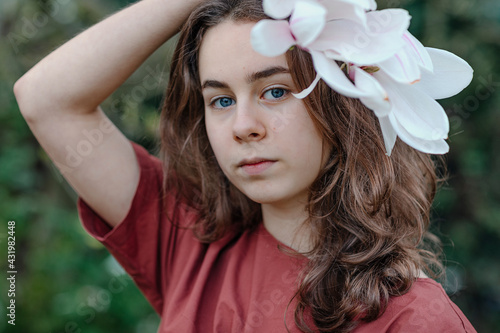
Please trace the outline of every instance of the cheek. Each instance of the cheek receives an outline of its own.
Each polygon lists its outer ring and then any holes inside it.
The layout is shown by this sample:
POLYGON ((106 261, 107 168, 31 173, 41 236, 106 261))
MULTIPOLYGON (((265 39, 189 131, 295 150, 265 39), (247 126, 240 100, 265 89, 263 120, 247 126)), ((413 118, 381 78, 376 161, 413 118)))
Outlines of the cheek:
POLYGON ((224 153, 228 151, 227 147, 228 141, 227 137, 224 137, 224 129, 207 119, 206 118, 205 123, 206 130, 210 145, 220 166, 222 167, 223 163, 221 163, 225 157, 224 153))
POLYGON ((289 128, 290 131, 287 136, 290 140, 289 147, 293 149, 293 154, 302 166, 304 168, 314 172, 320 170, 322 161, 324 157, 323 144, 321 135, 317 130, 306 111, 304 109, 304 113, 297 117, 294 125, 289 128))
POLYGON ((207 118, 205 115, 205 127, 207 136, 209 140, 209 142, 213 149, 214 145, 213 142, 215 139, 214 134, 215 136, 213 125, 207 118))
POLYGON ((290 146, 294 146, 299 147, 302 149, 307 149, 306 151, 302 151, 302 155, 311 155, 309 154, 314 153, 319 149, 321 149, 321 142, 322 140, 320 134, 317 130, 309 116, 306 110, 299 110, 296 116, 293 120, 289 125, 285 127, 286 136, 291 143, 290 146))

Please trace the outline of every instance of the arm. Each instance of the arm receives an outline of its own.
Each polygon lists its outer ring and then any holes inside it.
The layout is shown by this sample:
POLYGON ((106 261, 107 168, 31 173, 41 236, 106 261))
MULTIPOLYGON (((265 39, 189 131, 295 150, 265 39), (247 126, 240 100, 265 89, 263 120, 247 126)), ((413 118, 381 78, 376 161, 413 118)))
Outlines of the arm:
POLYGON ((124 135, 112 124, 98 106, 134 72, 156 49, 173 36, 192 10, 202 0, 142 0, 95 25, 66 43, 45 58, 16 82, 14 90, 21 112, 38 141, 78 194, 102 217, 113 227, 126 216, 136 190, 139 178, 139 170, 133 149, 124 135))

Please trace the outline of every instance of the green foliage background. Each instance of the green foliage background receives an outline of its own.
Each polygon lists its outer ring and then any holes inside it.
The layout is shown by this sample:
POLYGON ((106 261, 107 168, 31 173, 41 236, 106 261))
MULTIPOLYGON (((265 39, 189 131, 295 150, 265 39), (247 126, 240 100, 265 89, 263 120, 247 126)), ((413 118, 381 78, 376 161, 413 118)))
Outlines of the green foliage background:
MULTIPOLYGON (((102 246, 83 231, 76 210, 76 195, 54 167, 31 133, 20 113, 12 92, 13 84, 19 77, 51 51, 78 33, 129 3, 125 0, 0 0, 0 228, 0 331, 39 333, 83 332, 92 333, 115 332, 155 332, 160 320, 134 285, 102 246), (6 251, 7 221, 16 221, 16 265, 18 271, 16 285, 16 327, 7 324, 6 251)), ((451 131, 449 139, 451 151, 448 155, 448 165, 451 177, 439 193, 434 206, 434 227, 444 242, 448 277, 445 286, 451 297, 468 317, 479 332, 500 331, 500 156, 500 132, 495 130, 500 123, 500 67, 498 62, 500 51, 500 2, 496 0, 379 0, 379 7, 402 7, 409 10, 413 18, 410 30, 427 46, 446 49, 467 60, 476 71, 472 84, 459 95, 441 102, 450 117, 451 131)), ((173 43, 169 42, 151 57, 103 106, 107 114, 130 139, 143 145, 154 153, 157 134, 159 107, 168 72, 168 65, 173 43), (153 89, 143 83, 153 76, 157 84, 153 89)))

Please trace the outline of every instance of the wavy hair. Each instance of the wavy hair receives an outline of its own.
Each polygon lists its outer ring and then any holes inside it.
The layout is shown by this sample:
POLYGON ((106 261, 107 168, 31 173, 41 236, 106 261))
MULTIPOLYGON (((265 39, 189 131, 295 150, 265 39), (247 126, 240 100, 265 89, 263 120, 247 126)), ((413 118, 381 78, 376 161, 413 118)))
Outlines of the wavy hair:
MULTIPOLYGON (((304 99, 307 111, 324 140, 332 147, 330 156, 310 188, 307 209, 310 217, 303 225, 311 230, 313 248, 305 254, 309 260, 303 271, 296 294, 295 323, 304 331, 311 332, 304 315, 309 314, 319 332, 349 332, 361 321, 373 321, 384 312, 390 297, 405 294, 418 276, 420 269, 436 278, 442 270, 439 239, 429 232, 430 210, 439 179, 437 172, 443 164, 441 158, 433 159, 398 140, 390 157, 386 155, 381 131, 377 117, 358 100, 340 95, 321 81, 310 95, 304 99)), ((164 189, 176 188, 177 202, 185 203, 199 211, 199 218, 192 227, 199 241, 211 243, 230 233, 239 233, 255 228, 262 220, 260 205, 250 200, 229 182, 218 165, 207 136, 204 120, 204 107, 198 70, 198 54, 203 37, 207 30, 226 20, 237 22, 255 22, 268 17, 263 13, 261 0, 210 0, 196 9, 183 27, 173 57, 171 71, 160 122, 161 150, 165 176, 164 189)), ((293 81, 299 90, 306 88, 314 80, 315 72, 309 54, 295 47, 286 54, 293 81)))

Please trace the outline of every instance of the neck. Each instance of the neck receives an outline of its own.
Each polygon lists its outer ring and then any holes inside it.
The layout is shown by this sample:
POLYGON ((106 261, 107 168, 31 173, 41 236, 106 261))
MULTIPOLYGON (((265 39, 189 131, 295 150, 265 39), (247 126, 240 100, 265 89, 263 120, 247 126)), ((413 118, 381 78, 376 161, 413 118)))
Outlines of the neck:
POLYGON ((308 215, 305 209, 305 203, 291 202, 279 204, 262 204, 263 223, 268 232, 280 242, 297 251, 302 252, 308 251, 310 248, 309 234, 306 227, 301 228, 308 215))

